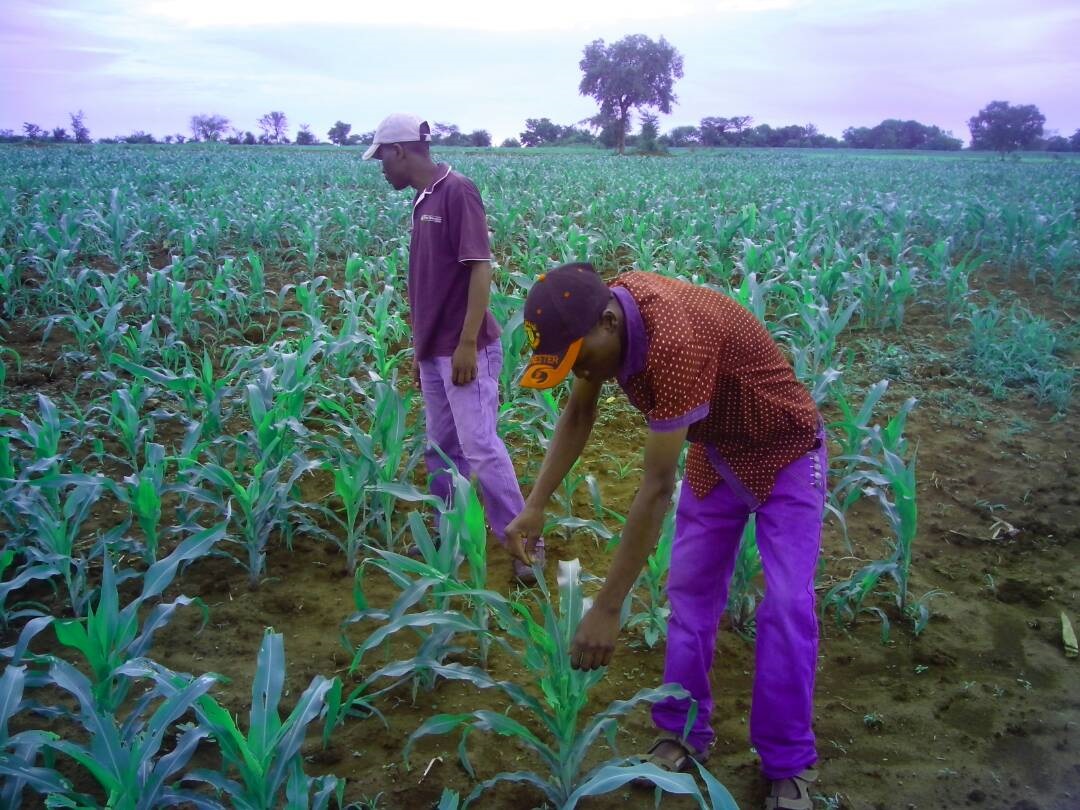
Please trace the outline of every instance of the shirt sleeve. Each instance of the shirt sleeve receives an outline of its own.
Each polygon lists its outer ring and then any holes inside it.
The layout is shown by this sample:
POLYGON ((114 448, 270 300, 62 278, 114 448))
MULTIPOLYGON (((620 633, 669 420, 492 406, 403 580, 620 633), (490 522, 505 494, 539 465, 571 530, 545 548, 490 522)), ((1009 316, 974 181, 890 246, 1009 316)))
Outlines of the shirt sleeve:
POLYGON ((717 350, 687 342, 669 343, 651 346, 646 371, 654 398, 654 407, 645 415, 650 429, 657 432, 669 432, 688 427, 708 415, 717 367, 717 350))
POLYGON ((456 184, 449 209, 450 222, 449 235, 454 245, 458 262, 481 261, 491 261, 490 242, 485 209, 479 192, 469 180, 456 184))

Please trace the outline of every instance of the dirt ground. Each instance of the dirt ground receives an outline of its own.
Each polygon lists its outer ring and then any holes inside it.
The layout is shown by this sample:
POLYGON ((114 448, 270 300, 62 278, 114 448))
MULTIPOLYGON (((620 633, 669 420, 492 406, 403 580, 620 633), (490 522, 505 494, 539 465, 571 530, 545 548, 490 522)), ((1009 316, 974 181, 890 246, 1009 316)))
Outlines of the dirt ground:
MULTIPOLYGON (((1060 616, 1064 610, 1080 628, 1080 590, 1076 578, 1080 530, 1080 420, 1037 408, 1021 391, 998 403, 953 365, 955 345, 936 312, 915 308, 900 334, 852 333, 846 340, 860 359, 848 382, 869 384, 885 376, 894 379, 883 412, 890 414, 907 395, 921 398, 907 432, 918 447, 920 529, 914 552, 912 591, 943 590, 932 603, 934 618, 919 638, 897 618, 889 642, 882 644, 880 625, 869 619, 844 629, 827 616, 822 620, 815 721, 820 758, 819 805, 849 808, 1010 808, 1014 810, 1066 810, 1080 806, 1080 662, 1063 656, 1060 616), (888 353, 864 351, 863 337, 885 342, 888 353)), ((270 580, 249 591, 243 573, 224 560, 200 560, 173 591, 202 596, 210 608, 210 624, 199 634, 197 611, 189 610, 158 636, 153 657, 178 671, 221 673, 232 680, 215 692, 233 711, 246 712, 256 652, 267 625, 285 634, 290 702, 316 674, 345 676, 352 654, 341 641, 341 621, 353 612, 352 585, 336 548, 301 539, 292 552, 277 548, 269 562, 270 580)), ((444 785, 467 793, 473 784, 457 762, 458 735, 425 738, 416 747, 409 770, 401 758, 405 738, 433 713, 506 708, 500 697, 460 683, 442 682, 431 692, 393 694, 382 707, 389 727, 374 718, 352 721, 336 732, 326 752, 313 739, 309 745, 310 772, 333 773, 348 780, 347 799, 385 808, 425 808, 436 802, 444 785)), ((761 807, 765 791, 747 735, 753 644, 726 630, 721 633, 713 674, 717 742, 708 766, 745 808, 761 807)), ((636 472, 621 478, 611 460, 639 458, 644 432, 637 419, 607 419, 590 445, 586 465, 601 481, 605 502, 625 513, 635 492, 636 472)), ((591 695, 596 708, 661 681, 663 653, 627 634, 606 677, 591 695)), ((474 731, 468 742, 478 776, 541 767, 507 739, 474 731)), ((888 529, 877 507, 869 503, 852 515, 850 529, 858 559, 883 556, 888 529)), ((580 557, 586 570, 603 576, 609 557, 589 535, 550 540, 548 574, 553 584, 555 560, 580 557)), ((824 540, 825 572, 818 593, 862 564, 844 549, 836 523, 828 522, 824 540)), ((483 796, 474 807, 522 810, 542 805, 540 794, 526 787, 504 786, 483 796)), ((638 709, 619 727, 620 752, 641 751, 653 734, 645 709, 638 709)), ((653 795, 626 789, 581 804, 587 808, 653 807, 653 795)), ((1019 289, 1018 294, 1034 311, 1059 320, 1070 317, 1053 298, 1039 291, 1019 289)), ((510 590, 509 563, 494 542, 489 549, 491 588, 510 590)), ((496 650, 490 666, 501 677, 521 677, 496 650)), ((394 591, 372 580, 374 604, 394 591)), ((662 807, 692 807, 687 799, 664 798, 662 807)), ((594 754, 597 763, 612 755, 602 744, 594 754)))

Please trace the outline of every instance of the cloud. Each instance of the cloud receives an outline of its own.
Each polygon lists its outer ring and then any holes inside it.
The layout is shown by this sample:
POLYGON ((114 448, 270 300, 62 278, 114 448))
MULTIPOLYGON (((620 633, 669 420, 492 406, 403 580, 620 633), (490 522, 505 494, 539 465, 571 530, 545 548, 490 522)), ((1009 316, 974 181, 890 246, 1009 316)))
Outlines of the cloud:
POLYGON ((665 22, 686 19, 708 20, 721 15, 787 9, 801 5, 805 0, 603 0, 549 0, 542 5, 533 3, 517 5, 501 0, 474 0, 462 3, 449 3, 444 0, 413 0, 407 3, 359 2, 352 0, 329 0, 308 4, 287 0, 188 0, 182 3, 158 1, 137 4, 142 13, 190 28, 302 26, 332 25, 443 29, 500 32, 569 31, 585 27, 665 22))

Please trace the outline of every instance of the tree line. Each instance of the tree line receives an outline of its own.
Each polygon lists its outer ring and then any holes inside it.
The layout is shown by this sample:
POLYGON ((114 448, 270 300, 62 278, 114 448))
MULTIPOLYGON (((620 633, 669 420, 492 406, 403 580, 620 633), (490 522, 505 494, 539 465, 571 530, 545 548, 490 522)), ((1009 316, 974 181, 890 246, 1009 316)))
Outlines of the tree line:
MULTIPOLYGON (((703 117, 697 126, 678 126, 661 135, 657 115, 670 114, 675 103, 674 82, 683 76, 683 56, 661 36, 657 42, 637 33, 609 45, 600 38, 586 45, 579 66, 583 73, 578 92, 597 101, 598 113, 574 124, 560 125, 545 117, 527 119, 519 137, 503 140, 502 147, 597 146, 624 152, 628 145, 645 154, 661 153, 672 147, 769 147, 952 150, 962 149, 962 141, 937 126, 910 120, 887 119, 872 127, 848 127, 840 139, 820 133, 814 123, 777 126, 754 124, 750 115, 703 117), (631 131, 635 110, 641 127, 636 134, 631 131)), ((992 101, 968 121, 972 150, 993 150, 1004 154, 1018 149, 1080 152, 1080 128, 1070 137, 1044 133, 1045 117, 1035 105, 992 101)), ((283 111, 270 111, 256 120, 260 135, 234 127, 225 115, 196 113, 189 121, 190 135, 176 132, 161 139, 163 143, 218 142, 241 145, 322 144, 308 124, 301 124, 292 142, 289 137, 289 119, 283 111)), ((90 143, 90 137, 81 111, 70 114, 71 134, 63 126, 48 130, 27 121, 20 136, 11 130, 0 130, 0 141, 90 143)), ((435 145, 485 147, 493 145, 489 131, 481 129, 466 133, 453 123, 437 122, 432 125, 432 141, 435 145)), ((370 144, 375 132, 353 133, 350 123, 338 120, 326 133, 328 143, 339 145, 370 144)), ((99 139, 99 143, 158 143, 154 136, 142 130, 127 135, 99 139)))

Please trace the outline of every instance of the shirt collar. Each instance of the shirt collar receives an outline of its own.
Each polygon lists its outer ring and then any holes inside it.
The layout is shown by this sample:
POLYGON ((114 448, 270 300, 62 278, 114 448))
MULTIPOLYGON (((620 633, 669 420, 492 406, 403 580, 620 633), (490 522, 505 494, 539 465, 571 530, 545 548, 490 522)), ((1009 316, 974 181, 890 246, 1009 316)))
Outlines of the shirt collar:
POLYGON ((648 346, 648 338, 638 305, 630 292, 623 287, 612 287, 613 293, 623 310, 625 334, 624 353, 617 376, 619 384, 625 387, 630 378, 644 370, 648 346))
POLYGON ((453 168, 448 164, 438 164, 440 167, 445 165, 445 172, 439 177, 429 186, 419 192, 413 202, 413 210, 417 207, 423 199, 432 194, 437 186, 449 175, 453 168))

